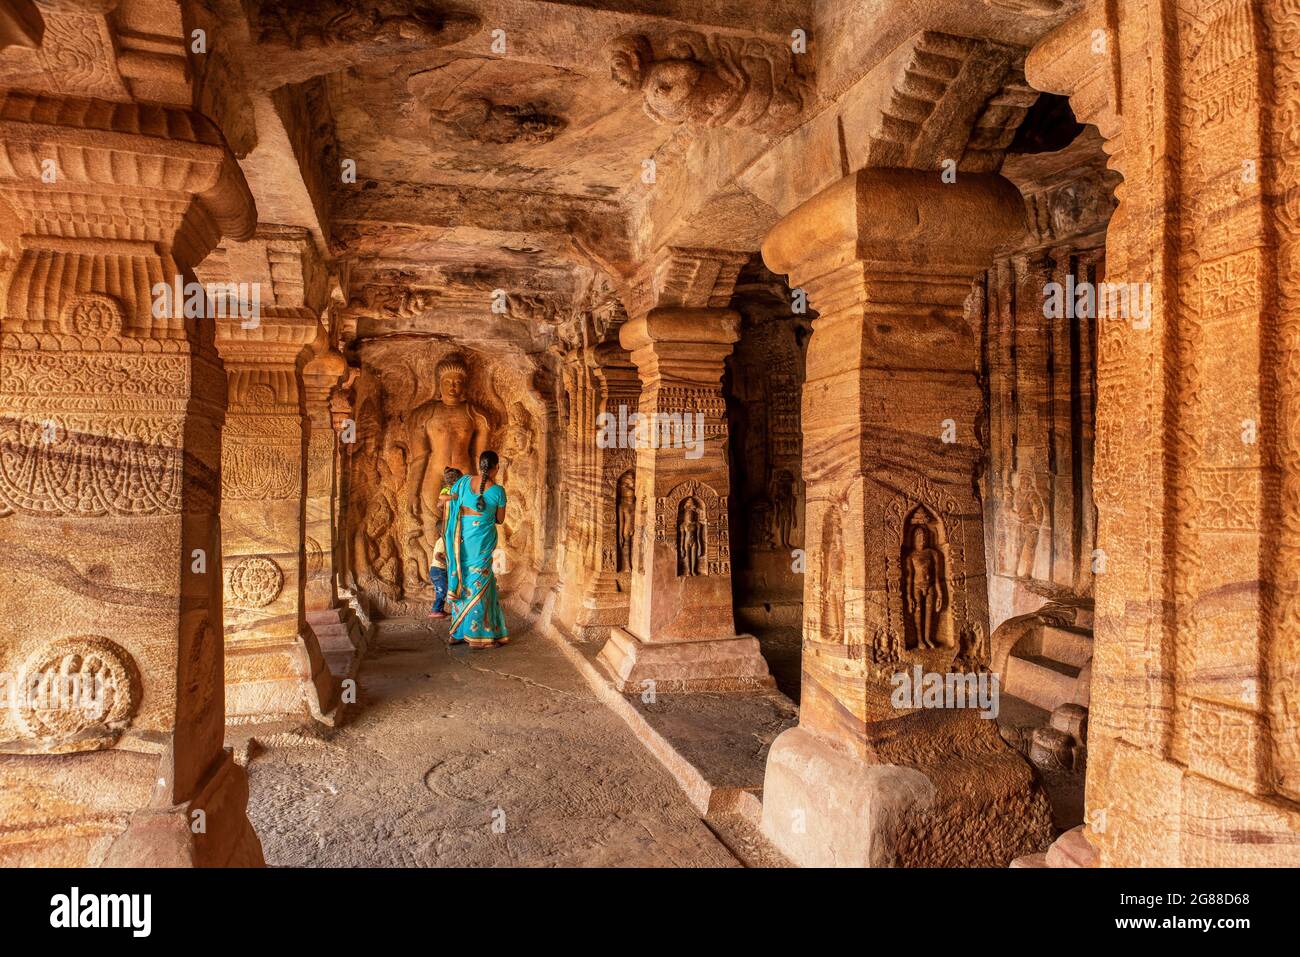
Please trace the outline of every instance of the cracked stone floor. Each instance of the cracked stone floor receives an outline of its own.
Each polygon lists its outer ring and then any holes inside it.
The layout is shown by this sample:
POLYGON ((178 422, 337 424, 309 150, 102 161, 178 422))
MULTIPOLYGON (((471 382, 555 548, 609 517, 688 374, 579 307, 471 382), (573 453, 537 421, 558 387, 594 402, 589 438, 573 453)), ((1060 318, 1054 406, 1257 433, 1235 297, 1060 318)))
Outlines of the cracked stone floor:
POLYGON ((360 705, 342 728, 297 730, 252 729, 249 815, 272 866, 739 866, 739 862, 697 815, 672 779, 617 717, 600 702, 555 646, 511 620, 512 645, 484 652, 444 646, 445 624, 382 623, 359 673, 360 705))

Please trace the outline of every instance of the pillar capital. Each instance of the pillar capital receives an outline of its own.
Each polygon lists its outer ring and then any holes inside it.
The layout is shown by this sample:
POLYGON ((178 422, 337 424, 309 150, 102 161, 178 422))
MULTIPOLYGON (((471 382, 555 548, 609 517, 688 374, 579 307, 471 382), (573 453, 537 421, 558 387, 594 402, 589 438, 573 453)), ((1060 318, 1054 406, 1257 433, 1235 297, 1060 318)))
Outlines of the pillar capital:
POLYGON ((869 264, 884 273, 895 273, 905 266, 924 267, 945 274, 968 274, 972 278, 985 268, 997 249, 1024 233, 1024 207, 1021 195, 1012 184, 996 174, 959 174, 955 182, 945 184, 940 173, 913 170, 865 168, 839 181, 793 210, 771 230, 761 250, 766 265, 775 273, 787 275, 794 286, 812 285, 852 263, 869 264))
POLYGON ((721 380, 724 362, 739 337, 740 314, 729 309, 662 307, 627 321, 620 330, 619 341, 637 367, 643 383, 648 387, 673 381, 717 387, 721 380))
POLYGON ((169 254, 188 267, 201 260, 226 236, 248 238, 255 227, 254 203, 245 179, 212 121, 190 110, 156 105, 110 104, 99 101, 8 92, 0 94, 0 193, 23 219, 22 246, 69 253, 139 256, 169 254))

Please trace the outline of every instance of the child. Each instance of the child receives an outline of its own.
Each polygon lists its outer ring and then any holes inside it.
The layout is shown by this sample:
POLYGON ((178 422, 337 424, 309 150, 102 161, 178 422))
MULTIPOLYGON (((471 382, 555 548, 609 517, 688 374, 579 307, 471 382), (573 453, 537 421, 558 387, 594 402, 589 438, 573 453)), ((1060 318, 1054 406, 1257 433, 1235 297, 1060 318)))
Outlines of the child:
POLYGON ((432 553, 432 562, 429 572, 430 580, 434 587, 435 591, 433 607, 428 617, 434 619, 448 618, 447 612, 443 609, 448 586, 447 566, 447 556, 442 522, 439 522, 438 529, 439 533, 434 543, 432 553))
POLYGON ((450 489, 461 476, 462 472, 453 468, 446 468, 443 473, 443 486, 439 495, 439 503, 442 511, 437 526, 437 534, 432 551, 432 563, 429 571, 430 579, 435 589, 435 598, 429 618, 438 619, 448 617, 444 607, 448 584, 447 571, 447 556, 445 538, 446 507, 450 497, 450 489))

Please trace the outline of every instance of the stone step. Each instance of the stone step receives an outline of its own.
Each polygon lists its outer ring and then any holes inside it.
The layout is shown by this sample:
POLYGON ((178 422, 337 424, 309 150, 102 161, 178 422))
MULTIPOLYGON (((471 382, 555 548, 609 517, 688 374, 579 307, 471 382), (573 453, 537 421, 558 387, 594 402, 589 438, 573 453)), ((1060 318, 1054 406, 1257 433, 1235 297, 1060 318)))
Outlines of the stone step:
POLYGON ((1072 701, 1075 693, 1075 685, 1080 669, 1069 664, 1041 656, 1022 656, 1013 654, 1007 661, 1005 691, 1049 712, 1062 704, 1072 701))
POLYGON ((1040 631, 1040 652, 1043 657, 1057 660, 1080 669, 1093 655, 1093 641, 1091 631, 1083 628, 1043 625, 1040 631))

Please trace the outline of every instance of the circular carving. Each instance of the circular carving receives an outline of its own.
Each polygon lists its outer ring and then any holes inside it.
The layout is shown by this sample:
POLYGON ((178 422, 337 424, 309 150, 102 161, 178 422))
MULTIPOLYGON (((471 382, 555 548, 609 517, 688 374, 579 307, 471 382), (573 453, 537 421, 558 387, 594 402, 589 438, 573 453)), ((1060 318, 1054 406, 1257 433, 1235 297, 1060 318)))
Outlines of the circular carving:
POLYGON ((245 608, 259 608, 267 606, 279 596, 284 584, 284 576, 280 567, 271 559, 260 556, 245 557, 235 564, 230 574, 230 592, 236 603, 245 608))
POLYGON ((324 567, 324 551, 320 543, 311 536, 307 536, 305 542, 307 576, 314 577, 320 574, 324 567))
POLYGON ((13 706, 17 722, 31 738, 45 739, 46 744, 60 750, 88 750, 111 746, 132 719, 141 698, 139 674, 129 653, 106 637, 85 635, 53 640, 32 653, 22 667, 13 706))
POLYGON ((86 294, 75 297, 68 305, 65 311, 65 326, 68 332, 83 336, 102 337, 120 335, 123 326, 124 318, 121 307, 115 299, 101 294, 86 294))
POLYGON ((276 401, 275 391, 271 385, 264 383, 254 383, 246 388, 241 399, 241 404, 248 407, 265 408, 274 406, 276 401))

